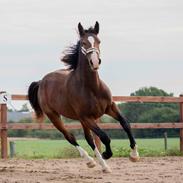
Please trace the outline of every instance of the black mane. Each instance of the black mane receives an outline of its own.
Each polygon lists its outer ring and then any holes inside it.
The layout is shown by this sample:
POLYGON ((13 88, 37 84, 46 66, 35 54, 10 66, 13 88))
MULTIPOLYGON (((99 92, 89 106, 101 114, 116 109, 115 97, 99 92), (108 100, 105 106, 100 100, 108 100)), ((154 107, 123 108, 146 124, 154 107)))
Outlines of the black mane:
POLYGON ((79 51, 80 45, 80 41, 78 41, 76 45, 70 46, 65 52, 65 54, 61 60, 63 62, 67 65, 69 70, 75 70, 77 67, 78 61, 79 51))
MULTIPOLYGON (((61 61, 65 63, 68 67, 69 70, 75 70, 77 68, 78 60, 80 45, 80 41, 78 41, 76 45, 73 45, 69 47, 64 51, 65 55, 61 58, 61 61)), ((96 34, 94 29, 95 28, 91 27, 90 28, 85 30, 85 34, 86 33, 96 34)))

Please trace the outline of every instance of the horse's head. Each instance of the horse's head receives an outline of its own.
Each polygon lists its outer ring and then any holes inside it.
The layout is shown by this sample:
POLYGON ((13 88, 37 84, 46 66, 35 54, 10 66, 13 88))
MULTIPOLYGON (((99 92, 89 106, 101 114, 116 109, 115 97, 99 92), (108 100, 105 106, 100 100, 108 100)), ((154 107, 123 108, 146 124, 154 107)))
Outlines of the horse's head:
POLYGON ((100 23, 96 22, 94 28, 92 28, 92 27, 86 30, 85 30, 81 24, 81 23, 78 24, 78 28, 80 37, 80 41, 81 49, 82 52, 86 57, 92 70, 95 71, 98 69, 101 62, 100 55, 100 48, 99 50, 100 41, 97 35, 98 35, 99 31, 99 24, 100 23))

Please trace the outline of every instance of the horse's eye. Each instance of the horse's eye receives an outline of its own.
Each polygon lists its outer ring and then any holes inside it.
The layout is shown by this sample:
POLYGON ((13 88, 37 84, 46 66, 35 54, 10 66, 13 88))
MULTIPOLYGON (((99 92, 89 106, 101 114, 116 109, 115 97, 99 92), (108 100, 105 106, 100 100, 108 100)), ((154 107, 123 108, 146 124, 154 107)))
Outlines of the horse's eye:
POLYGON ((82 46, 86 46, 86 42, 81 43, 84 45, 82 46))

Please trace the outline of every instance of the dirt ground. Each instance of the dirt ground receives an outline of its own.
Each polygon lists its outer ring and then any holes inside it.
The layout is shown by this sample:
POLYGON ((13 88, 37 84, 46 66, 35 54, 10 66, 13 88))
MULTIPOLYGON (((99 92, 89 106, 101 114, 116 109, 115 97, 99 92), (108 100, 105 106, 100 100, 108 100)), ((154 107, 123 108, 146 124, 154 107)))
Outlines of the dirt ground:
POLYGON ((107 161, 108 165, 112 168, 112 173, 107 174, 102 172, 100 167, 97 163, 97 166, 91 169, 87 168, 84 159, 71 159, 49 160, 24 160, 20 159, 4 160, 0 160, 0 183, 47 183, 45 182, 54 183, 135 183, 183 183, 183 157, 163 157, 161 158, 141 158, 140 162, 134 163, 130 162, 127 158, 113 158, 107 161))

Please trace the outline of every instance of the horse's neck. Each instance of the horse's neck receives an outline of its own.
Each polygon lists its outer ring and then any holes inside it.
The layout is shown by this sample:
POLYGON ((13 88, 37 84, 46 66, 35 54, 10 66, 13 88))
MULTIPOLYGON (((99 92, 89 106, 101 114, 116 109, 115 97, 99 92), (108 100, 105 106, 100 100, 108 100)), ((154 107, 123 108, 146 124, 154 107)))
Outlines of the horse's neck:
POLYGON ((81 82, 82 85, 92 89, 98 89, 100 85, 100 81, 99 76, 97 71, 93 72, 90 67, 87 59, 84 55, 80 53, 79 58, 78 66, 76 70, 77 79, 81 82))

